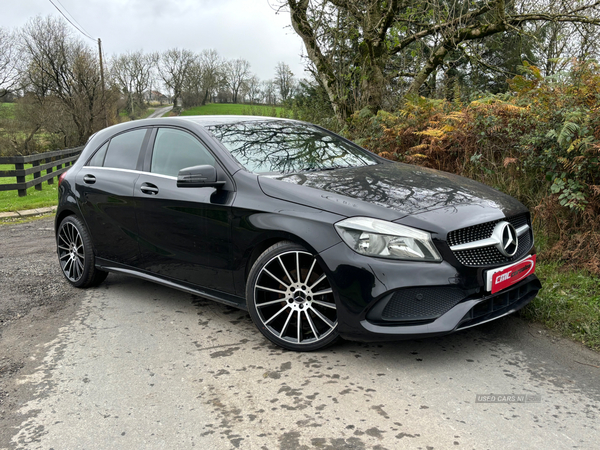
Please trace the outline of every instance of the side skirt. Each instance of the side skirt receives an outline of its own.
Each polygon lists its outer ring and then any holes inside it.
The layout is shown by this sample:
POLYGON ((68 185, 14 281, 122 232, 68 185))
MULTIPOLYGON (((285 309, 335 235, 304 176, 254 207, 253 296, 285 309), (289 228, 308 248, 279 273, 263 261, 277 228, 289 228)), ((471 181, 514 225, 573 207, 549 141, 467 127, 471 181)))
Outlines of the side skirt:
POLYGON ((196 287, 192 287, 178 283, 174 281, 158 277, 144 272, 129 268, 117 266, 107 261, 97 258, 96 268, 109 272, 120 273, 135 277, 198 296, 244 310, 247 310, 246 299, 222 292, 206 289, 200 289, 196 287))

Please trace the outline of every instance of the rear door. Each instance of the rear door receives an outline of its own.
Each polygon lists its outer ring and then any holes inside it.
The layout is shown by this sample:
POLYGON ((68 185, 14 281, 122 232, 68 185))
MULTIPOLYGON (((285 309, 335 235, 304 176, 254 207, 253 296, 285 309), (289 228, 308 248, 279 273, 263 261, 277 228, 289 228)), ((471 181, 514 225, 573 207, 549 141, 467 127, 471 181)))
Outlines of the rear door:
POLYGON ((140 264, 142 268, 157 275, 182 282, 230 293, 234 293, 231 263, 231 205, 233 198, 233 184, 207 147, 194 135, 182 129, 164 127, 156 129, 151 139, 150 162, 135 182, 134 195, 136 202, 136 213, 139 227, 141 258, 140 264), (212 187, 192 188, 177 188, 177 175, 180 169, 198 165, 213 165, 222 177, 228 179, 226 186, 218 190, 212 187))
POLYGON ((101 146, 77 175, 76 183, 79 193, 79 204, 92 238, 97 257, 102 258, 125 265, 136 266, 139 260, 138 229, 135 216, 134 185, 140 175, 141 161, 141 149, 147 144, 151 130, 144 127, 122 133, 115 136, 101 146))

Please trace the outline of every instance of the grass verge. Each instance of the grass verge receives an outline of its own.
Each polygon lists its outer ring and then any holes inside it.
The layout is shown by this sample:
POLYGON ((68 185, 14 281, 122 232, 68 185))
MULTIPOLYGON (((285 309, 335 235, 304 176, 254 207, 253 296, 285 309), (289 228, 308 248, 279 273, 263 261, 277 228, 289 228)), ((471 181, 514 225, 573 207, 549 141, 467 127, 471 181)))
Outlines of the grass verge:
POLYGON ((131 120, 144 119, 151 115, 157 108, 153 107, 148 107, 137 117, 132 117, 127 111, 123 110, 119 112, 119 119, 120 123, 131 121, 131 120))
MULTIPOLYGON (((32 209, 56 205, 58 200, 58 187, 57 180, 55 177, 53 185, 48 185, 46 181, 43 184, 43 189, 39 191, 32 187, 27 190, 27 196, 23 197, 18 197, 18 191, 0 191, 0 212, 15 211, 32 209)), ((9 184, 16 183, 16 177, 1 177, 0 184, 9 184)), ((0 171, 14 170, 14 165, 6 164, 0 164, 0 171)), ((26 176, 26 181, 33 180, 33 174, 26 176)), ((25 168, 31 167, 31 164, 26 164, 25 168)))
POLYGON ((526 319, 538 322, 568 338, 582 343, 590 348, 600 351, 600 278, 582 270, 566 270, 560 262, 540 262, 536 268, 536 272, 543 284, 543 288, 535 299, 526 307, 522 310, 521 315, 526 319))
POLYGON ((182 116, 195 115, 252 115, 278 117, 287 117, 287 111, 284 107, 279 107, 263 105, 250 105, 238 104, 214 103, 202 106, 194 107, 186 110, 181 113, 182 116))
POLYGON ((0 219, 0 226, 7 225, 11 225, 27 223, 33 222, 42 219, 54 217, 54 212, 49 214, 43 214, 32 216, 20 218, 12 218, 0 219))

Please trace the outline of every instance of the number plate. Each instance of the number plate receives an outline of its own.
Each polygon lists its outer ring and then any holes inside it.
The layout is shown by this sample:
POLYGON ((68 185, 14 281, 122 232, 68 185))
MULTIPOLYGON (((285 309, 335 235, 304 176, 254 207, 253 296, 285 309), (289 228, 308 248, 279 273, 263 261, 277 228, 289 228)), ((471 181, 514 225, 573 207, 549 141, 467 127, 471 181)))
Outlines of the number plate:
POLYGON ((486 272, 486 290, 491 292, 493 294, 513 285, 534 273, 536 262, 536 255, 530 255, 530 256, 518 262, 511 265, 498 268, 486 272))

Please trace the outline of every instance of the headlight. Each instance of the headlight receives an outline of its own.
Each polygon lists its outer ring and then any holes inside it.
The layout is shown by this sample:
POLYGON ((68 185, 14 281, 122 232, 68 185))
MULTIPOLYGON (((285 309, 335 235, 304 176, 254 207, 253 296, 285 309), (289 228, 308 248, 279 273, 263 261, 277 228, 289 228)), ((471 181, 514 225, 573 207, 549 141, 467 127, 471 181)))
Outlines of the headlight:
POLYGON ((370 256, 392 259, 426 261, 442 261, 441 257, 433 244, 430 234, 426 232, 398 224, 382 220, 364 217, 355 217, 336 222, 335 227, 340 236, 349 247, 358 253, 370 256))

